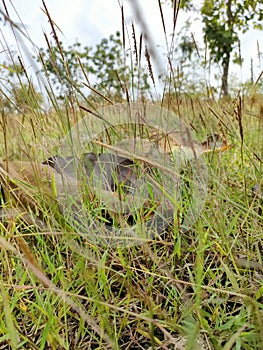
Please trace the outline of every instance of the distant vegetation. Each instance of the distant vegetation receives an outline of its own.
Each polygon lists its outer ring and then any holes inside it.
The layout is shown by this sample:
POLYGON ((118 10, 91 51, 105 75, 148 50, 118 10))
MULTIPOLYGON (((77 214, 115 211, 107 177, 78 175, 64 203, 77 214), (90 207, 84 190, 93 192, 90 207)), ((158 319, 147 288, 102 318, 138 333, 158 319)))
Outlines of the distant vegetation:
MULTIPOLYGON (((196 11, 200 11, 203 24, 204 42, 207 46, 209 55, 206 59, 208 64, 209 59, 213 63, 217 63, 221 65, 222 69, 221 82, 221 96, 229 96, 229 68, 231 60, 231 56, 234 52, 233 62, 242 65, 242 58, 240 48, 240 34, 246 32, 252 27, 255 29, 262 30, 263 11, 261 1, 253 0, 249 1, 243 0, 204 0, 201 5, 197 5, 195 1, 189 0, 185 0, 180 3, 181 7, 187 11, 191 10, 196 11)), ((190 59, 193 52, 199 49, 197 48, 193 49, 194 37, 190 40, 184 40, 181 48, 190 59)), ((173 1, 173 7, 177 3, 173 1)))

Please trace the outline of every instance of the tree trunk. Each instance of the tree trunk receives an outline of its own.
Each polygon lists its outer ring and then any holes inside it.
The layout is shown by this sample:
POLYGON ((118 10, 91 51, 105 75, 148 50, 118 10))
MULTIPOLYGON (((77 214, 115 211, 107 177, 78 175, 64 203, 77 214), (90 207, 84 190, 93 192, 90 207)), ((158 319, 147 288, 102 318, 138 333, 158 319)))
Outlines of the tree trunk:
POLYGON ((221 90, 220 95, 221 97, 225 97, 229 95, 228 86, 228 77, 229 73, 230 57, 230 53, 226 53, 226 56, 223 61, 222 68, 223 66, 223 71, 221 85, 221 90))
MULTIPOLYGON (((230 54, 232 51, 232 43, 225 45, 225 49, 222 66, 223 70, 222 80, 221 85, 221 91, 220 93, 221 97, 226 97, 229 95, 228 86, 229 64, 230 66, 230 54)), ((228 0, 226 4, 226 10, 227 18, 228 30, 231 31, 232 37, 234 32, 233 29, 233 25, 234 21, 232 11, 232 0, 228 0)))

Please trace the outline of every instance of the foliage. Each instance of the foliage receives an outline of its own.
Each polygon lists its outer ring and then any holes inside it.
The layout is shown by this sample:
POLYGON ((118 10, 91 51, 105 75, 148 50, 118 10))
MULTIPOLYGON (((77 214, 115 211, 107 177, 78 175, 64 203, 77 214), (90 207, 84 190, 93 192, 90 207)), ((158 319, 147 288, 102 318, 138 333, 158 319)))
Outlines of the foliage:
POLYGON ((41 73, 44 71, 49 73, 49 76, 52 83, 53 89, 58 91, 59 94, 67 93, 69 94, 73 86, 80 86, 80 80, 82 76, 81 72, 81 68, 78 62, 78 58, 82 59, 86 58, 87 62, 83 62, 83 66, 85 70, 90 71, 91 67, 87 65, 90 55, 91 48, 85 46, 81 51, 80 49, 81 43, 76 43, 69 47, 68 49, 64 48, 62 43, 60 41, 59 46, 55 45, 49 45, 47 50, 40 48, 39 54, 38 61, 43 63, 44 68, 41 73))
POLYGON ((38 92, 33 84, 30 80, 23 66, 22 62, 12 62, 10 63, 5 63, 1 64, 0 68, 1 76, 1 87, 0 85, 1 99, 0 97, 1 108, 6 112, 12 112, 16 111, 24 113, 30 110, 35 110, 39 108, 43 103, 44 99, 42 94, 38 92))
POLYGON ((110 96, 114 96, 121 99, 127 89, 137 87, 142 95, 149 89, 149 85, 147 81, 147 75, 144 71, 140 75, 140 81, 135 82, 134 77, 136 74, 136 68, 132 68, 125 64, 125 58, 123 54, 123 49, 120 37, 120 32, 116 32, 116 34, 102 40, 95 48, 83 46, 78 42, 70 46, 66 49, 60 41, 59 45, 50 46, 49 44, 47 49, 40 49, 40 54, 38 59, 44 66, 43 70, 48 73, 53 84, 58 92, 60 98, 70 93, 74 86, 80 93, 84 84, 90 86, 100 92, 110 96))
MULTIPOLYGON (((252 25, 254 29, 262 29, 263 10, 261 6, 263 1, 251 0, 205 0, 201 6, 200 10, 203 24, 204 39, 207 44, 212 62, 220 64, 222 67, 222 73, 221 94, 224 96, 228 95, 228 78, 231 55, 239 43, 240 33, 246 33, 252 25)), ((188 11, 195 5, 193 0, 185 0, 181 2, 181 7, 188 11)), ((242 59, 239 54, 235 54, 233 61, 235 63, 242 64, 242 59)))
MULTIPOLYGON (((262 24, 260 23, 263 18, 263 11, 260 7, 261 2, 254 0, 250 1, 242 0, 230 0, 226 1, 220 0, 206 0, 203 5, 201 10, 204 26, 204 30, 205 38, 208 44, 212 60, 217 63, 221 63, 223 69, 222 82, 222 95, 228 95, 228 76, 230 60, 230 55, 239 41, 239 32, 245 33, 250 27, 251 21, 254 29, 262 29, 262 24)), ((237 63, 242 63, 241 57, 236 56, 234 62, 237 63)))

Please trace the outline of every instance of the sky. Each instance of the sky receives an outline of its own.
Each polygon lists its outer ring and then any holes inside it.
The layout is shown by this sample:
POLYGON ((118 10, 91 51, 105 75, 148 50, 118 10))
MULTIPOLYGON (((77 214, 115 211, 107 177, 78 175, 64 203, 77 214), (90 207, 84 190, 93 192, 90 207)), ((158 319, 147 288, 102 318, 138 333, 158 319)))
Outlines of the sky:
MULTIPOLYGON (((139 4, 148 27, 150 37, 151 37, 156 51, 159 57, 159 64, 166 64, 163 59, 166 51, 165 41, 161 18, 158 5, 158 0, 78 0, 71 1, 58 0, 46 0, 45 3, 53 20, 62 32, 59 37, 66 45, 70 45, 78 41, 84 46, 94 46, 99 43, 101 39, 122 30, 122 21, 120 5, 124 5, 125 22, 129 31, 133 20, 137 25, 136 29, 139 37, 141 27, 134 13, 133 9, 130 5, 132 1, 139 4)), ((5 2, 7 6, 10 17, 17 23, 23 22, 28 33, 33 42, 39 47, 46 47, 43 31, 51 38, 51 29, 46 15, 44 14, 42 1, 36 0, 11 0, 5 2)), ((251 58, 253 58, 255 67, 255 76, 259 75, 261 68, 257 56, 257 41, 262 52, 263 50, 263 33, 258 31, 251 31, 241 37, 241 52, 245 59, 242 70, 236 65, 231 65, 231 71, 237 74, 238 78, 245 80, 250 78, 250 64, 251 58)), ((0 47, 0 63, 5 60, 5 46, 4 41, 16 51, 17 47, 13 35, 8 26, 0 23, 0 46, 2 42, 2 50, 0 47)), ((165 23, 168 35, 172 33, 172 12, 169 3, 163 6, 165 23)), ((192 30, 196 40, 202 42, 202 34, 200 22, 196 21, 192 19, 193 25, 192 30)), ((188 16, 181 12, 179 15, 177 25, 177 33, 184 24, 188 16)), ((26 43, 28 47, 33 46, 29 43, 26 43)), ((158 71, 158 66, 154 68, 158 71)))

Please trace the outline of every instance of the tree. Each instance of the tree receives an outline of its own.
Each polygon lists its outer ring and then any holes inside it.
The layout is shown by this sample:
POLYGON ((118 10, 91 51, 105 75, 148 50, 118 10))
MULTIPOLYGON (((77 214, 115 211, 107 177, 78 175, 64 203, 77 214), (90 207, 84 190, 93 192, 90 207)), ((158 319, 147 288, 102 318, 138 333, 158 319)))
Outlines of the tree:
MULTIPOLYGON (((243 33, 248 32, 251 23, 255 29, 262 29, 262 24, 259 22, 263 20, 263 9, 259 7, 262 5, 262 1, 254 0, 226 0, 213 0, 215 1, 206 0, 202 7, 202 14, 203 18, 205 39, 207 41, 211 56, 215 63, 221 63, 222 69, 221 94, 224 96, 228 96, 228 79, 231 54, 239 40, 239 32, 243 33)), ((236 63, 241 63, 241 58, 237 54, 233 61, 236 63)))
MULTIPOLYGON (((262 30, 263 10, 262 6, 263 0, 205 0, 201 8, 202 21, 204 25, 203 29, 204 35, 204 39, 207 44, 210 54, 211 60, 215 63, 222 65, 221 90, 221 96, 228 96, 228 85, 229 67, 231 60, 231 55, 239 42, 240 34, 248 31, 251 27, 262 30)), ((194 0, 185 0, 181 2, 181 8, 188 10, 194 5, 194 0)), ((235 55, 233 62, 241 64, 242 58, 237 55, 235 55)))
POLYGON ((64 94, 69 95, 73 87, 79 88, 81 85, 81 81, 83 77, 82 70, 83 67, 87 73, 92 72, 92 68, 89 64, 91 48, 86 46, 82 48, 80 43, 76 43, 68 47, 67 49, 63 47, 63 43, 59 41, 59 46, 49 44, 47 49, 40 48, 39 52, 39 56, 37 57, 37 61, 42 63, 43 68, 41 72, 45 72, 49 77, 50 81, 52 85, 52 91, 56 90, 58 97, 62 98, 64 94), (82 69, 80 65, 78 59, 82 60, 82 69))
POLYGON ((45 71, 49 76, 53 85, 58 92, 59 97, 63 98, 63 96, 69 94, 74 88, 80 92, 84 84, 90 86, 97 91, 106 95, 113 96, 117 99, 121 99, 127 89, 131 88, 131 84, 137 84, 141 94, 145 93, 149 88, 145 71, 140 76, 140 82, 134 80, 137 68, 133 69, 126 65, 123 55, 123 48, 119 31, 116 34, 104 39, 94 48, 85 46, 84 47, 78 42, 68 48, 64 48, 62 42, 59 43, 60 47, 56 45, 52 46, 49 44, 47 49, 40 49, 40 54, 37 60, 42 63, 43 67, 42 71, 45 71))

